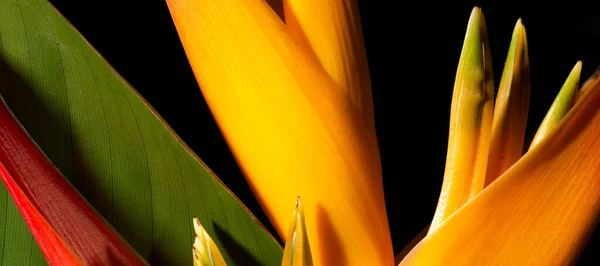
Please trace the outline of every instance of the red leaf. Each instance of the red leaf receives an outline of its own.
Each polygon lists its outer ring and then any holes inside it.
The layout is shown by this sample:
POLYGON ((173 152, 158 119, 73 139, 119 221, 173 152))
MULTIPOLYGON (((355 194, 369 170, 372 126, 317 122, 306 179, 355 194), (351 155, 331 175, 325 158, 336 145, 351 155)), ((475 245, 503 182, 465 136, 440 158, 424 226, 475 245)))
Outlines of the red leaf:
POLYGON ((0 176, 46 258, 50 265, 148 265, 68 182, 32 140, 9 110, 4 101, 0 99, 0 159, 0 176))

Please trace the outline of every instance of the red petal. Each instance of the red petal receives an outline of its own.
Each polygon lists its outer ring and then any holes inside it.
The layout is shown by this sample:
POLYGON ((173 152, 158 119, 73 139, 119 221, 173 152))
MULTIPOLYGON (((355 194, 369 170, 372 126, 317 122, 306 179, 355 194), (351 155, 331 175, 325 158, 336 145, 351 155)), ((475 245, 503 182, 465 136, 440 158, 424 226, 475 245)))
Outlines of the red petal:
POLYGON ((50 265, 148 265, 145 261, 138 255, 67 181, 32 140, 2 101, 0 105, 0 175, 10 194, 50 265))

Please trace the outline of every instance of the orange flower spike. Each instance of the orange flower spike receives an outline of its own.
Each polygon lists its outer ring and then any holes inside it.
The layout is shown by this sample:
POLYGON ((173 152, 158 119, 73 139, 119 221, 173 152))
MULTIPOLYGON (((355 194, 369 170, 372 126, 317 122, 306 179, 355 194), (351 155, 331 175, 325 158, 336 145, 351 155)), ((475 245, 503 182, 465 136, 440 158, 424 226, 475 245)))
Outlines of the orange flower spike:
POLYGON ((368 67, 357 0, 284 0, 284 11, 286 24, 290 32, 298 41, 302 45, 308 49, 312 50, 328 73, 350 97, 370 128, 374 131, 374 120, 371 84, 368 67))
POLYGON ((325 71, 313 55, 296 44, 283 23, 264 1, 167 0, 169 8, 188 58, 208 105, 249 184, 265 212, 281 237, 285 242, 290 216, 289 202, 294 202, 300 195, 304 207, 305 219, 313 260, 316 265, 393 265, 393 256, 382 185, 380 159, 375 135, 364 122, 348 97, 325 71))
POLYGON ((600 149, 600 102, 599 75, 592 77, 594 85, 563 119, 558 126, 493 183, 442 223, 438 230, 424 238, 408 255, 400 265, 569 265, 574 264, 596 226, 600 212, 600 159, 598 153, 600 149))
POLYGON ((529 109, 530 87, 530 73, 526 32, 520 18, 516 24, 514 29, 510 46, 499 87, 494 109, 490 150, 485 185, 487 186, 517 161, 522 156, 527 120, 529 109))
POLYGON ((471 14, 456 76, 452 101, 446 166, 442 188, 434 218, 429 229, 429 233, 435 231, 441 223, 457 209, 483 189, 487 164, 492 121, 493 103, 493 80, 490 54, 484 17, 479 7, 475 7, 471 14))

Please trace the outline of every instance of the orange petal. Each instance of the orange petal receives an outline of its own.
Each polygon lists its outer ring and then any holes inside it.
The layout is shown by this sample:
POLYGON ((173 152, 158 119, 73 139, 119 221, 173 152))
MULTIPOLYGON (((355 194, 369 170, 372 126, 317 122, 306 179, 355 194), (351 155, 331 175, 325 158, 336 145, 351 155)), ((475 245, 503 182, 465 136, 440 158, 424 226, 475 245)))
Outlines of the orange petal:
POLYGON ((188 58, 207 102, 226 140, 256 197, 281 237, 285 240, 289 221, 289 203, 301 196, 304 207, 306 226, 314 262, 318 265, 392 265, 393 256, 382 185, 380 159, 375 135, 368 128, 346 94, 336 84, 313 56, 296 44, 282 22, 264 1, 167 0, 167 2, 188 58))
POLYGON ((327 72, 351 98, 355 106, 362 115, 368 125, 374 127, 373 106, 371 84, 365 51, 358 4, 356 0, 283 0, 286 24, 291 34, 305 47, 313 51, 327 72))
POLYGON ((491 65, 491 61, 484 16, 479 8, 475 7, 471 14, 456 76, 450 118, 450 128, 446 164, 442 189, 433 221, 429 229, 431 234, 442 222, 469 199, 483 189, 488 157, 493 107, 493 81, 491 65))
POLYGON ((569 265, 574 263, 595 228, 600 212, 600 144, 600 90, 596 75, 594 86, 563 119, 556 129, 544 138, 498 179, 447 219, 434 233, 430 234, 413 249, 400 265, 569 265))
POLYGON ((517 161, 522 156, 525 133, 529 108, 530 86, 530 73, 527 42, 526 32, 520 18, 516 24, 513 33, 511 42, 499 87, 494 109, 493 117, 490 150, 485 185, 487 186, 517 161))

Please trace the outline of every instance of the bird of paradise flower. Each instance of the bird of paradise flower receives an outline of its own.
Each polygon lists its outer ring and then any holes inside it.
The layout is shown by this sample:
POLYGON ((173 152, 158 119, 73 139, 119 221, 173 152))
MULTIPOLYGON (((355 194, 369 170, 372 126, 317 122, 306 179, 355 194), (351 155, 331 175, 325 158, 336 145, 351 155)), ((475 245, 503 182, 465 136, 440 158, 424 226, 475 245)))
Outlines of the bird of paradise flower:
MULTIPOLYGON (((315 0, 285 0, 283 5, 285 24, 265 1, 166 0, 186 53, 209 106, 253 191, 285 245, 282 265, 427 265, 568 264, 575 260, 595 226, 600 209, 599 151, 600 117, 600 77, 594 74, 579 91, 580 61, 573 68, 524 155, 524 136, 529 104, 530 79, 527 38, 522 22, 517 20, 495 100, 490 54, 484 16, 479 8, 474 7, 468 23, 455 81, 451 112, 446 168, 438 206, 430 226, 394 260, 384 201, 380 162, 374 125, 370 83, 356 3, 349 0, 319 2, 315 0), (292 202, 297 205, 290 216, 292 202)), ((108 264, 146 265, 145 261, 89 207, 29 139, 6 107, 0 108, 1 135, 0 175, 46 257, 51 265, 108 264), (65 200, 62 207, 73 210, 64 217, 50 216, 39 200, 40 194, 23 185, 32 172, 41 173, 36 180, 53 183, 47 189, 53 196, 65 200), (76 221, 76 230, 68 231, 56 226, 60 219, 76 221), (99 243, 110 252, 85 248, 99 243), (21 165, 11 155, 32 163, 21 165), (86 232, 88 242, 77 232, 86 232)), ((226 265, 223 256, 198 219, 193 218, 193 227, 196 233, 192 253, 195 265, 226 265)))
MULTIPOLYGON (((314 10, 315 1, 284 1, 285 26, 265 3, 253 2, 222 4, 199 1, 169 0, 169 6, 187 55, 207 101, 256 196, 282 238, 287 241, 284 265, 331 265, 392 265, 391 243, 387 227, 374 129, 368 75, 355 4, 351 1, 331 1, 314 10), (298 226, 307 237, 291 237, 295 232, 285 233, 285 224, 289 219, 289 202, 299 195, 305 202, 307 226, 298 226), (292 260, 294 250, 305 254, 308 249, 293 249, 299 245, 309 247, 313 256, 302 256, 303 260, 292 260), (343 243, 333 248, 322 239, 340 234, 343 243), (325 232, 321 224, 327 218, 335 225, 325 232), (308 154, 320 154, 318 160, 308 154), (317 187, 310 184, 327 184, 317 187)), ((476 6, 471 13, 456 76, 451 113, 446 170, 436 213, 422 240, 397 257, 400 265, 486 265, 509 263, 542 264, 573 261, 593 228, 598 210, 597 200, 588 197, 596 188, 589 179, 590 172, 598 171, 592 162, 594 146, 582 146, 596 131, 580 126, 597 104, 592 93, 586 96, 577 93, 582 62, 577 62, 539 129, 526 155, 522 158, 529 102, 530 80, 527 37, 520 18, 515 27, 495 102, 490 53, 484 15, 476 6), (550 211, 558 208, 568 210, 570 219, 557 219, 562 213, 550 211), (573 172, 572 156, 582 159, 579 171, 573 172), (577 101, 577 106, 565 123, 559 123, 577 101), (589 185, 585 191, 577 184, 575 180, 589 185), (551 196, 555 199, 538 202, 551 196)), ((590 92, 596 84, 595 76, 586 84, 590 92)))

